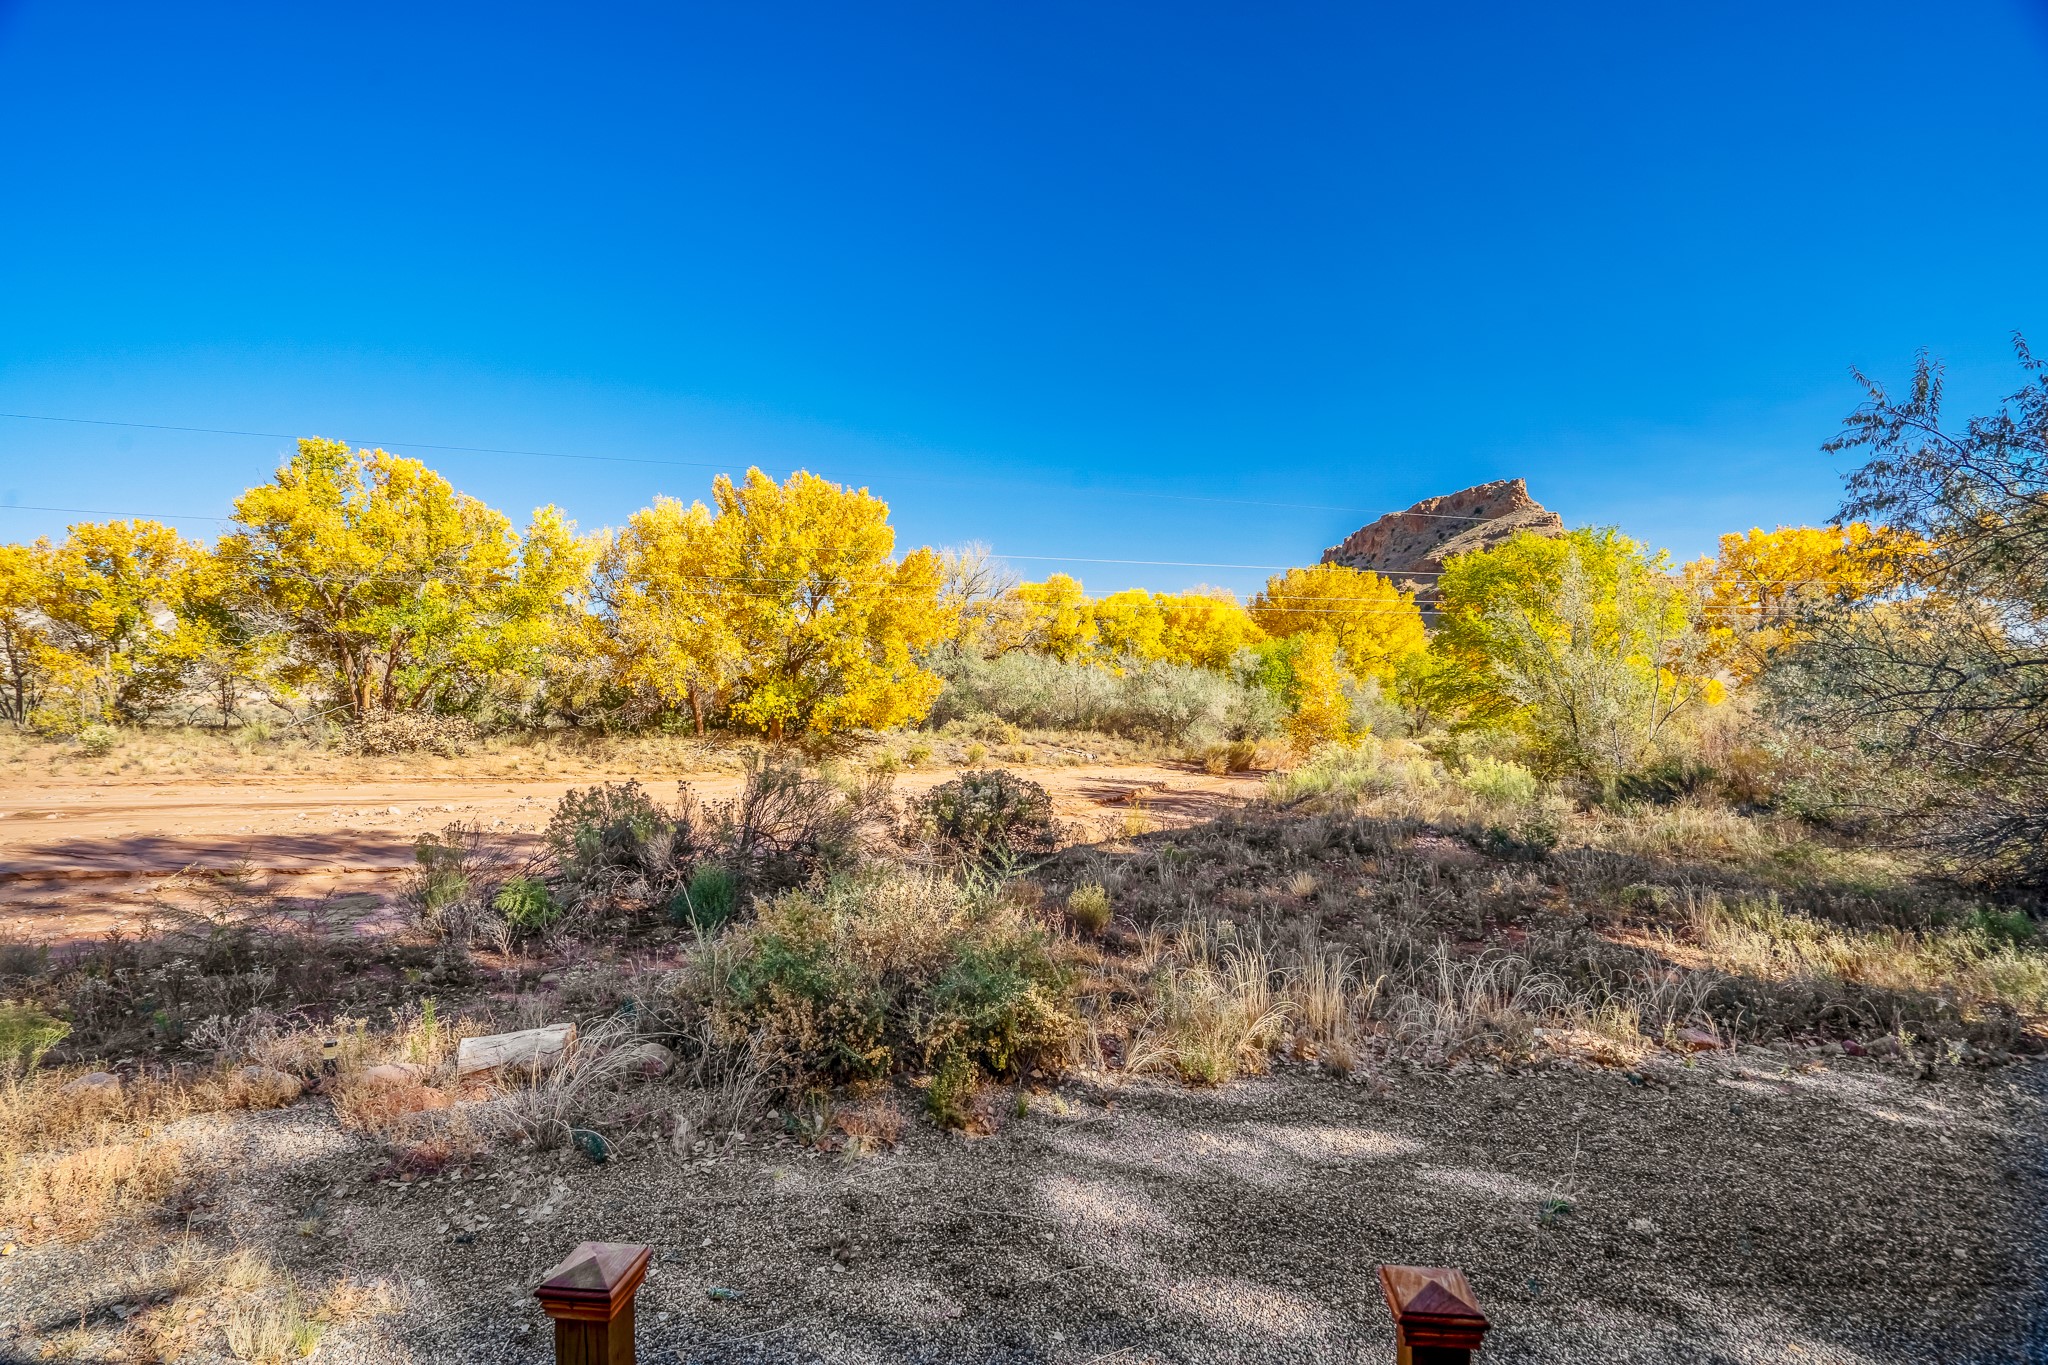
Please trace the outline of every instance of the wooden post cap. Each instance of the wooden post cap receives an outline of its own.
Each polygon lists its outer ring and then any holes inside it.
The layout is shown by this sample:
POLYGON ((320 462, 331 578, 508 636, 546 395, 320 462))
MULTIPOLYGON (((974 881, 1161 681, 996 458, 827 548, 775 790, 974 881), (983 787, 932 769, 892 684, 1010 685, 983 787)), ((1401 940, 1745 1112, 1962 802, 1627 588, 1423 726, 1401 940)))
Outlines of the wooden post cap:
POLYGON ((645 1275, 652 1251, 647 1245, 586 1242, 578 1245, 533 1292, 549 1316, 558 1321, 608 1322, 619 1316, 622 1308, 630 1304, 645 1275))
POLYGON ((1382 1288, 1402 1342, 1409 1347, 1472 1351, 1479 1348, 1491 1323, 1479 1308, 1469 1282, 1461 1271, 1448 1268, 1381 1265, 1378 1270, 1382 1288))

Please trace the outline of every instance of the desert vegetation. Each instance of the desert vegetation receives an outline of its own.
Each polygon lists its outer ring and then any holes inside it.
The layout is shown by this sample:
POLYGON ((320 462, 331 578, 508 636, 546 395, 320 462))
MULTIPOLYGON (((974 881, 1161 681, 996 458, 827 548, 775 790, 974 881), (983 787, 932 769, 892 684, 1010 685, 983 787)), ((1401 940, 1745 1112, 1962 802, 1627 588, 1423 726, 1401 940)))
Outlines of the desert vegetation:
MULTIPOLYGON (((980 551, 896 553, 884 503, 807 476, 718 483, 714 508, 664 502, 587 538, 545 508, 520 532, 413 461, 316 441, 235 507, 236 527, 209 548, 143 522, 76 526, 65 543, 0 547, 0 642, 14 765, 164 763, 184 744, 200 773, 371 762, 391 755, 460 772, 538 771, 576 780, 529 839, 459 819, 414 840, 399 929, 369 934, 230 865, 188 869, 137 931, 62 945, 0 940, 0 1233, 13 1255, 147 1228, 178 1249, 119 1330, 130 1357, 175 1358, 197 1332, 246 1361, 303 1357, 332 1323, 383 1311, 390 1285, 310 1281, 236 1240, 216 1213, 236 1175, 204 1155, 224 1124, 305 1111, 375 1161, 364 1186, 462 1185, 512 1160, 605 1164, 713 1162, 751 1148, 865 1159, 933 1130, 988 1136, 1086 1088, 1103 1106, 1150 1086, 1205 1092, 1280 1067, 1369 1088, 1409 1075, 1604 1078, 1666 1088, 1707 1062, 1801 1070, 1832 1059, 1927 1084, 1991 1075, 2048 1047, 2048 949, 2039 932, 2043 477, 2048 395, 2024 350, 2028 386, 1999 415, 1947 432, 1931 368, 1902 403, 1875 387, 1843 441, 1870 453, 1839 524, 1730 535, 1718 557, 1679 567, 1612 527, 1519 537, 1448 563, 1422 611, 1411 588, 1334 564, 1286 571, 1246 604, 1220 592, 1087 594, 1073 578, 1014 583, 980 551), (1263 776, 1255 795, 1221 817, 1155 830, 1135 802, 1107 829, 1064 820, 1031 769, 1071 751, 1263 776), (698 800, 687 778, 722 766, 738 778, 730 798, 698 800), (682 786, 602 778, 619 755, 682 786), (938 765, 955 775, 910 797, 894 777, 938 765), (202 1281, 238 1286, 195 1317, 188 1298, 202 1281)), ((485 1236, 482 1213, 452 1216, 437 1236, 485 1236)))

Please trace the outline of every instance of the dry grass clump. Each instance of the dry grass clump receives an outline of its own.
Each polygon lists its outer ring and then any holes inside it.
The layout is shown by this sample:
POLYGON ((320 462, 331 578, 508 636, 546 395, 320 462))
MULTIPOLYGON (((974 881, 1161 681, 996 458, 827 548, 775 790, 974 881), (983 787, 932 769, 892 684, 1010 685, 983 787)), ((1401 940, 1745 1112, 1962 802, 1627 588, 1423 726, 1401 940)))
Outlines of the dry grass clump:
POLYGON ((2048 1014, 2048 954, 2021 946, 1980 924, 1919 931, 1887 926, 1852 928, 1786 912, 1776 898, 1727 901, 1710 893, 1691 897, 1687 909, 1688 936, 1714 966, 1724 971, 1775 981, 1799 979, 1870 986, 1886 991, 1938 995, 1966 1019, 1996 1009, 2037 1017, 2048 1014))
POLYGON ((448 1108, 453 1101, 447 1093, 427 1083, 423 1076, 407 1073, 385 1079, 359 1072, 342 1078, 332 1090, 334 1112, 342 1128, 382 1138, 395 1137, 411 1129, 413 1116, 448 1108))
POLYGON ((1131 1046, 1125 1069, 1135 1072, 1165 1069, 1196 1085, 1221 1085, 1243 1073, 1263 1070, 1266 1056, 1287 1023, 1291 1005, 1276 989, 1276 973, 1266 951, 1257 942, 1240 942, 1235 933, 1198 922, 1182 926, 1165 965, 1152 984, 1153 1014, 1131 1046))
POLYGON ((125 1343, 128 1357, 169 1361, 229 1355, 252 1365, 275 1365, 312 1356, 327 1330, 340 1323, 379 1316, 395 1307, 395 1296, 388 1283, 342 1279, 322 1292, 304 1285, 265 1255, 248 1247, 223 1253, 189 1236, 167 1246, 138 1252, 114 1289, 116 1296, 154 1305, 130 1322, 125 1343))
POLYGON ((140 1215, 159 1206, 177 1186, 184 1171, 186 1153, 182 1143, 162 1136, 128 1141, 109 1141, 67 1152, 10 1159, 4 1168, 4 1192, 0 1192, 0 1225, 16 1228, 24 1240, 85 1240, 114 1222, 140 1215))
POLYGON ((1069 922, 1084 933, 1099 934, 1110 924, 1114 907, 1107 891, 1100 883, 1086 882, 1072 889, 1068 894, 1065 910, 1069 922))

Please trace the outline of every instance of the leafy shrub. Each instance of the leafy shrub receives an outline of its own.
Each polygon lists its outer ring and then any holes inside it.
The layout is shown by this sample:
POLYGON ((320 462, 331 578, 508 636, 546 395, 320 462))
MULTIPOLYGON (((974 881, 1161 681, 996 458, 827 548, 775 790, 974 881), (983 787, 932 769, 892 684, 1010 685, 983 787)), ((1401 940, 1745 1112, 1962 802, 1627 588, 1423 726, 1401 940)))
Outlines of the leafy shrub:
POLYGON ((447 758, 467 754, 478 740, 477 726, 467 718, 420 711, 373 711, 349 725, 345 732, 344 747, 350 752, 367 756, 376 756, 415 752, 431 752, 447 758))
POLYGON ((422 835, 416 846, 417 871, 405 894, 424 927, 459 942, 493 934, 517 936, 582 919, 658 912, 709 929, 733 916, 742 891, 771 892, 802 883, 816 873, 851 863, 862 826, 880 818, 888 806, 885 779, 843 789, 786 762, 749 760, 746 785, 735 799, 700 807, 686 796, 672 808, 663 806, 634 781, 571 790, 559 801, 543 832, 540 852, 523 865, 474 825, 452 824, 439 835, 422 835))
POLYGON ((970 862, 1002 862, 1024 855, 1050 853, 1060 845, 1061 827, 1054 817, 1051 797, 1042 785, 1002 769, 963 773, 960 777, 933 789, 915 804, 915 826, 918 833, 946 853, 970 862))
POLYGON ((972 1104, 975 1090, 980 1078, 974 1064, 964 1053, 950 1052, 943 1057, 935 1071, 926 1094, 926 1107, 934 1121, 947 1128, 966 1128, 974 1115, 972 1104))
POLYGON ((522 875, 511 878, 498 891, 491 905, 516 931, 531 932, 546 928, 561 918, 562 908, 553 898, 545 882, 535 877, 522 875))
POLYGON ((699 983, 715 1034, 729 1044, 756 1046, 785 1088, 874 1079, 917 1064, 948 1064, 1009 1074, 1056 1059, 1076 1026, 1069 977, 1052 956, 1053 942, 1014 901, 985 887, 971 889, 945 878, 874 873, 834 880, 818 891, 791 891, 757 908, 757 918, 728 939, 726 951, 699 958, 699 983))
POLYGON ((103 724, 89 724, 78 733, 77 742, 82 754, 95 758, 104 757, 111 753, 117 745, 120 737, 115 727, 103 724))
POLYGON ((71 1026, 28 1004, 0 1000, 0 1078, 21 1077, 34 1070, 45 1053, 69 1034, 71 1026))
POLYGON ((1076 886, 1069 894, 1066 905, 1066 917, 1077 928, 1092 934, 1099 933, 1107 927, 1112 917, 1112 902, 1106 890, 1100 883, 1090 882, 1076 886))
POLYGON ((687 883, 670 902, 670 918, 678 923, 690 925, 703 932, 712 932, 731 919, 739 907, 739 880, 728 870, 720 866, 708 864, 698 868, 687 883))
POLYGON ((802 884, 815 873, 846 867, 854 861, 864 829, 889 819, 892 807, 888 775, 875 773, 866 783, 838 786, 783 759, 747 757, 747 780, 738 798, 705 807, 700 816, 702 851, 732 873, 744 891, 768 893, 802 884))
POLYGON ((1527 769, 1513 762, 1482 756, 1470 761, 1458 776, 1458 784, 1473 796, 1503 805, 1527 805, 1537 798, 1540 788, 1538 781, 1527 769))

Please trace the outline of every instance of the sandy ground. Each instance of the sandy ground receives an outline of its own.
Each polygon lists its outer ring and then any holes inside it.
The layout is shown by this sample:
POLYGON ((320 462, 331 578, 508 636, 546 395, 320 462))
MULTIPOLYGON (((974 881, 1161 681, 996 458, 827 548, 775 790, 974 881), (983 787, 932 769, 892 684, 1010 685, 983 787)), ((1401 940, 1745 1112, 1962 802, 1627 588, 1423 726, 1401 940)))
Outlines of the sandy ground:
MULTIPOLYGON (((1664 1084, 1635 1085, 1621 1073, 1389 1074, 1366 1083, 1291 1069, 1214 1091, 1080 1078, 1017 1109, 1008 1093, 997 1133, 969 1141, 912 1119, 899 1149, 866 1156, 821 1152, 770 1136, 695 1157, 650 1144, 598 1166, 566 1152, 491 1156, 465 1171, 401 1185, 375 1178, 383 1155, 337 1129, 323 1101, 197 1123, 214 1162, 234 1175, 192 1226, 196 1236, 268 1248, 306 1285, 383 1279, 399 1293, 393 1312, 333 1329, 317 1356, 338 1365, 544 1361, 550 1330, 529 1289, 580 1240, 647 1242, 656 1258, 637 1303, 641 1362, 955 1363, 1390 1362, 1391 1334, 1374 1276, 1379 1262, 1459 1265, 1496 1323, 1482 1360, 1504 1362, 2015 1362, 2044 1359, 2027 1341, 2048 1277, 2039 1226, 2041 1102, 2027 1073, 1960 1074, 1934 1087, 1876 1061, 1800 1067, 1770 1053, 1703 1056, 1664 1084)), ((35 1360, 53 1338, 83 1324, 87 1351, 108 1359, 150 1292, 165 1230, 92 1249, 36 1248, 0 1270, 0 1358, 35 1360)), ((204 1309, 176 1298, 148 1311, 184 1316, 204 1309)), ((194 1358, 219 1350, 216 1328, 194 1358)))
MULTIPOLYGON (((475 822, 514 839, 540 829, 558 797, 571 787, 636 778, 661 799, 673 794, 676 775, 621 772, 571 780, 388 778, 351 782, 253 776, 220 780, 103 779, 12 783, 0 795, 0 931, 23 940, 56 943, 96 937, 131 924, 150 909, 167 878, 189 867, 225 868, 245 864, 260 885, 288 897, 338 896, 347 917, 374 921, 388 914, 399 877, 412 867, 415 836, 454 821, 475 822)), ((1255 775, 1213 776, 1192 768, 1124 764, 1019 770, 1051 789, 1059 815, 1093 832, 1123 820, 1135 797, 1151 827, 1167 827, 1208 817, 1227 802, 1256 794, 1262 779, 1255 775)), ((703 801, 732 796, 741 786, 738 774, 722 772, 689 777, 690 790, 703 801)), ((917 794, 957 775, 952 770, 931 769, 898 776, 899 794, 917 794)))

